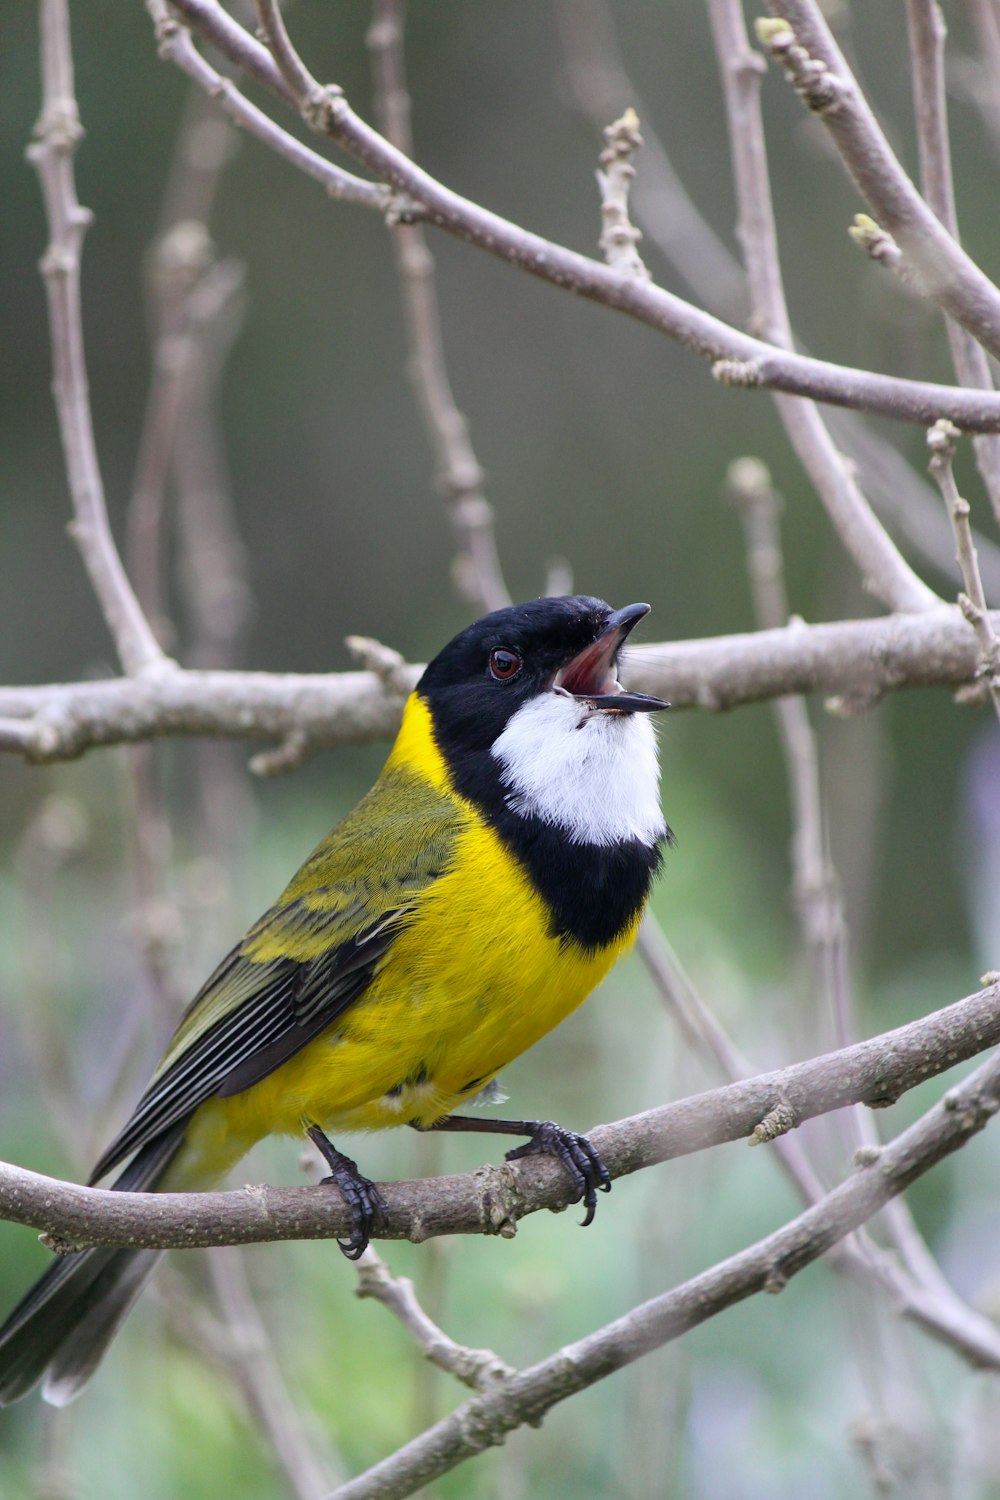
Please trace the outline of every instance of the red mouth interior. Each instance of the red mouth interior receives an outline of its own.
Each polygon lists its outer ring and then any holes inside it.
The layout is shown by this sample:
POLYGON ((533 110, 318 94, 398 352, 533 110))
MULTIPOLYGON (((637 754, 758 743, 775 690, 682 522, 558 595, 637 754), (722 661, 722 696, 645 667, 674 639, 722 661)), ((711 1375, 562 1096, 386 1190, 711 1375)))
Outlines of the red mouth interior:
POLYGON ((573 696, 586 698, 606 695, 620 690, 614 667, 614 658, 618 642, 617 632, 613 631, 599 639, 571 660, 556 677, 556 685, 573 696))

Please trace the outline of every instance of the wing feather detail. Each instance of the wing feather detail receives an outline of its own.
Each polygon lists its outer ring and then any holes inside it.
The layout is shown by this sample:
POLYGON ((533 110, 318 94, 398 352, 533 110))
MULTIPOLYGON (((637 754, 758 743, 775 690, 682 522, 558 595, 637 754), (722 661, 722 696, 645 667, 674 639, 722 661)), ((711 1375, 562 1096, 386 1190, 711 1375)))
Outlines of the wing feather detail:
POLYGON ((239 1093, 261 1080, 345 1014, 366 991, 424 890, 448 867, 454 842, 465 820, 461 806, 403 768, 390 765, 368 795, 307 860, 276 903, 219 965, 183 1016, 162 1061, 128 1123, 96 1164, 91 1183, 186 1119, 208 1098, 239 1093))

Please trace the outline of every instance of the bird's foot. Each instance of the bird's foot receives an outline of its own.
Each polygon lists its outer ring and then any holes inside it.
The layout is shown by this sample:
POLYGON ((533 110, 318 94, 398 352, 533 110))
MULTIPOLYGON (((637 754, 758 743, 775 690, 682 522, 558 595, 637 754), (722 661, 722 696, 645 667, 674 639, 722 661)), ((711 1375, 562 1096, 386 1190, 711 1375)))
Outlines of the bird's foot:
POLYGON ((550 1121, 523 1122, 531 1133, 528 1141, 506 1153, 506 1160, 517 1160, 533 1154, 551 1154, 559 1159, 574 1181, 575 1191, 572 1202, 582 1201, 586 1212, 581 1227, 586 1227, 593 1221, 596 1211, 596 1190, 610 1192, 612 1184, 610 1175, 595 1147, 585 1135, 579 1134, 550 1121))
POLYGON ((340 1152, 317 1126, 309 1126, 307 1132, 331 1169, 330 1174, 322 1179, 322 1184, 332 1184, 337 1186, 351 1211, 351 1231, 348 1239, 336 1241, 345 1257, 353 1261, 359 1259, 367 1247, 372 1234, 385 1227, 387 1207, 375 1184, 361 1173, 353 1159, 340 1152))

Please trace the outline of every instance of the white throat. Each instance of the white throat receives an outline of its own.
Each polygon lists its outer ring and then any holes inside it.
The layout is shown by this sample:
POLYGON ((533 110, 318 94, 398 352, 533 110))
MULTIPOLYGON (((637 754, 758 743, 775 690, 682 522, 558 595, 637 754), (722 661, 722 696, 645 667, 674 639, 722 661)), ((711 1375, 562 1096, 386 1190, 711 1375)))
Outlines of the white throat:
POLYGON ((651 847, 667 830, 659 803, 659 771, 655 732, 646 713, 614 714, 589 707, 586 703, 555 692, 546 692, 517 709, 490 751, 499 765, 508 808, 521 815, 534 815, 563 829, 573 843, 605 846, 636 838, 651 847))

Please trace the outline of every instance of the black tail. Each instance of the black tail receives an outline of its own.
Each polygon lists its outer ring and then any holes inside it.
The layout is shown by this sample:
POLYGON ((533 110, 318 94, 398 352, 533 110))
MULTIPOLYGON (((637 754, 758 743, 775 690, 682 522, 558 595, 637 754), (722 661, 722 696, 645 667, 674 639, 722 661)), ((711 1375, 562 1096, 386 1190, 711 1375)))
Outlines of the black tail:
MULTIPOLYGON (((66 1255, 50 1266, 23 1298, 0 1329, 0 1405, 8 1405, 28 1393, 46 1375, 44 1396, 57 1407, 70 1402, 87 1382, 152 1271, 161 1251, 97 1248, 66 1255)), ((170 1132, 141 1150, 112 1186, 119 1191, 154 1191, 178 1150, 186 1121, 181 1121, 170 1132)))

